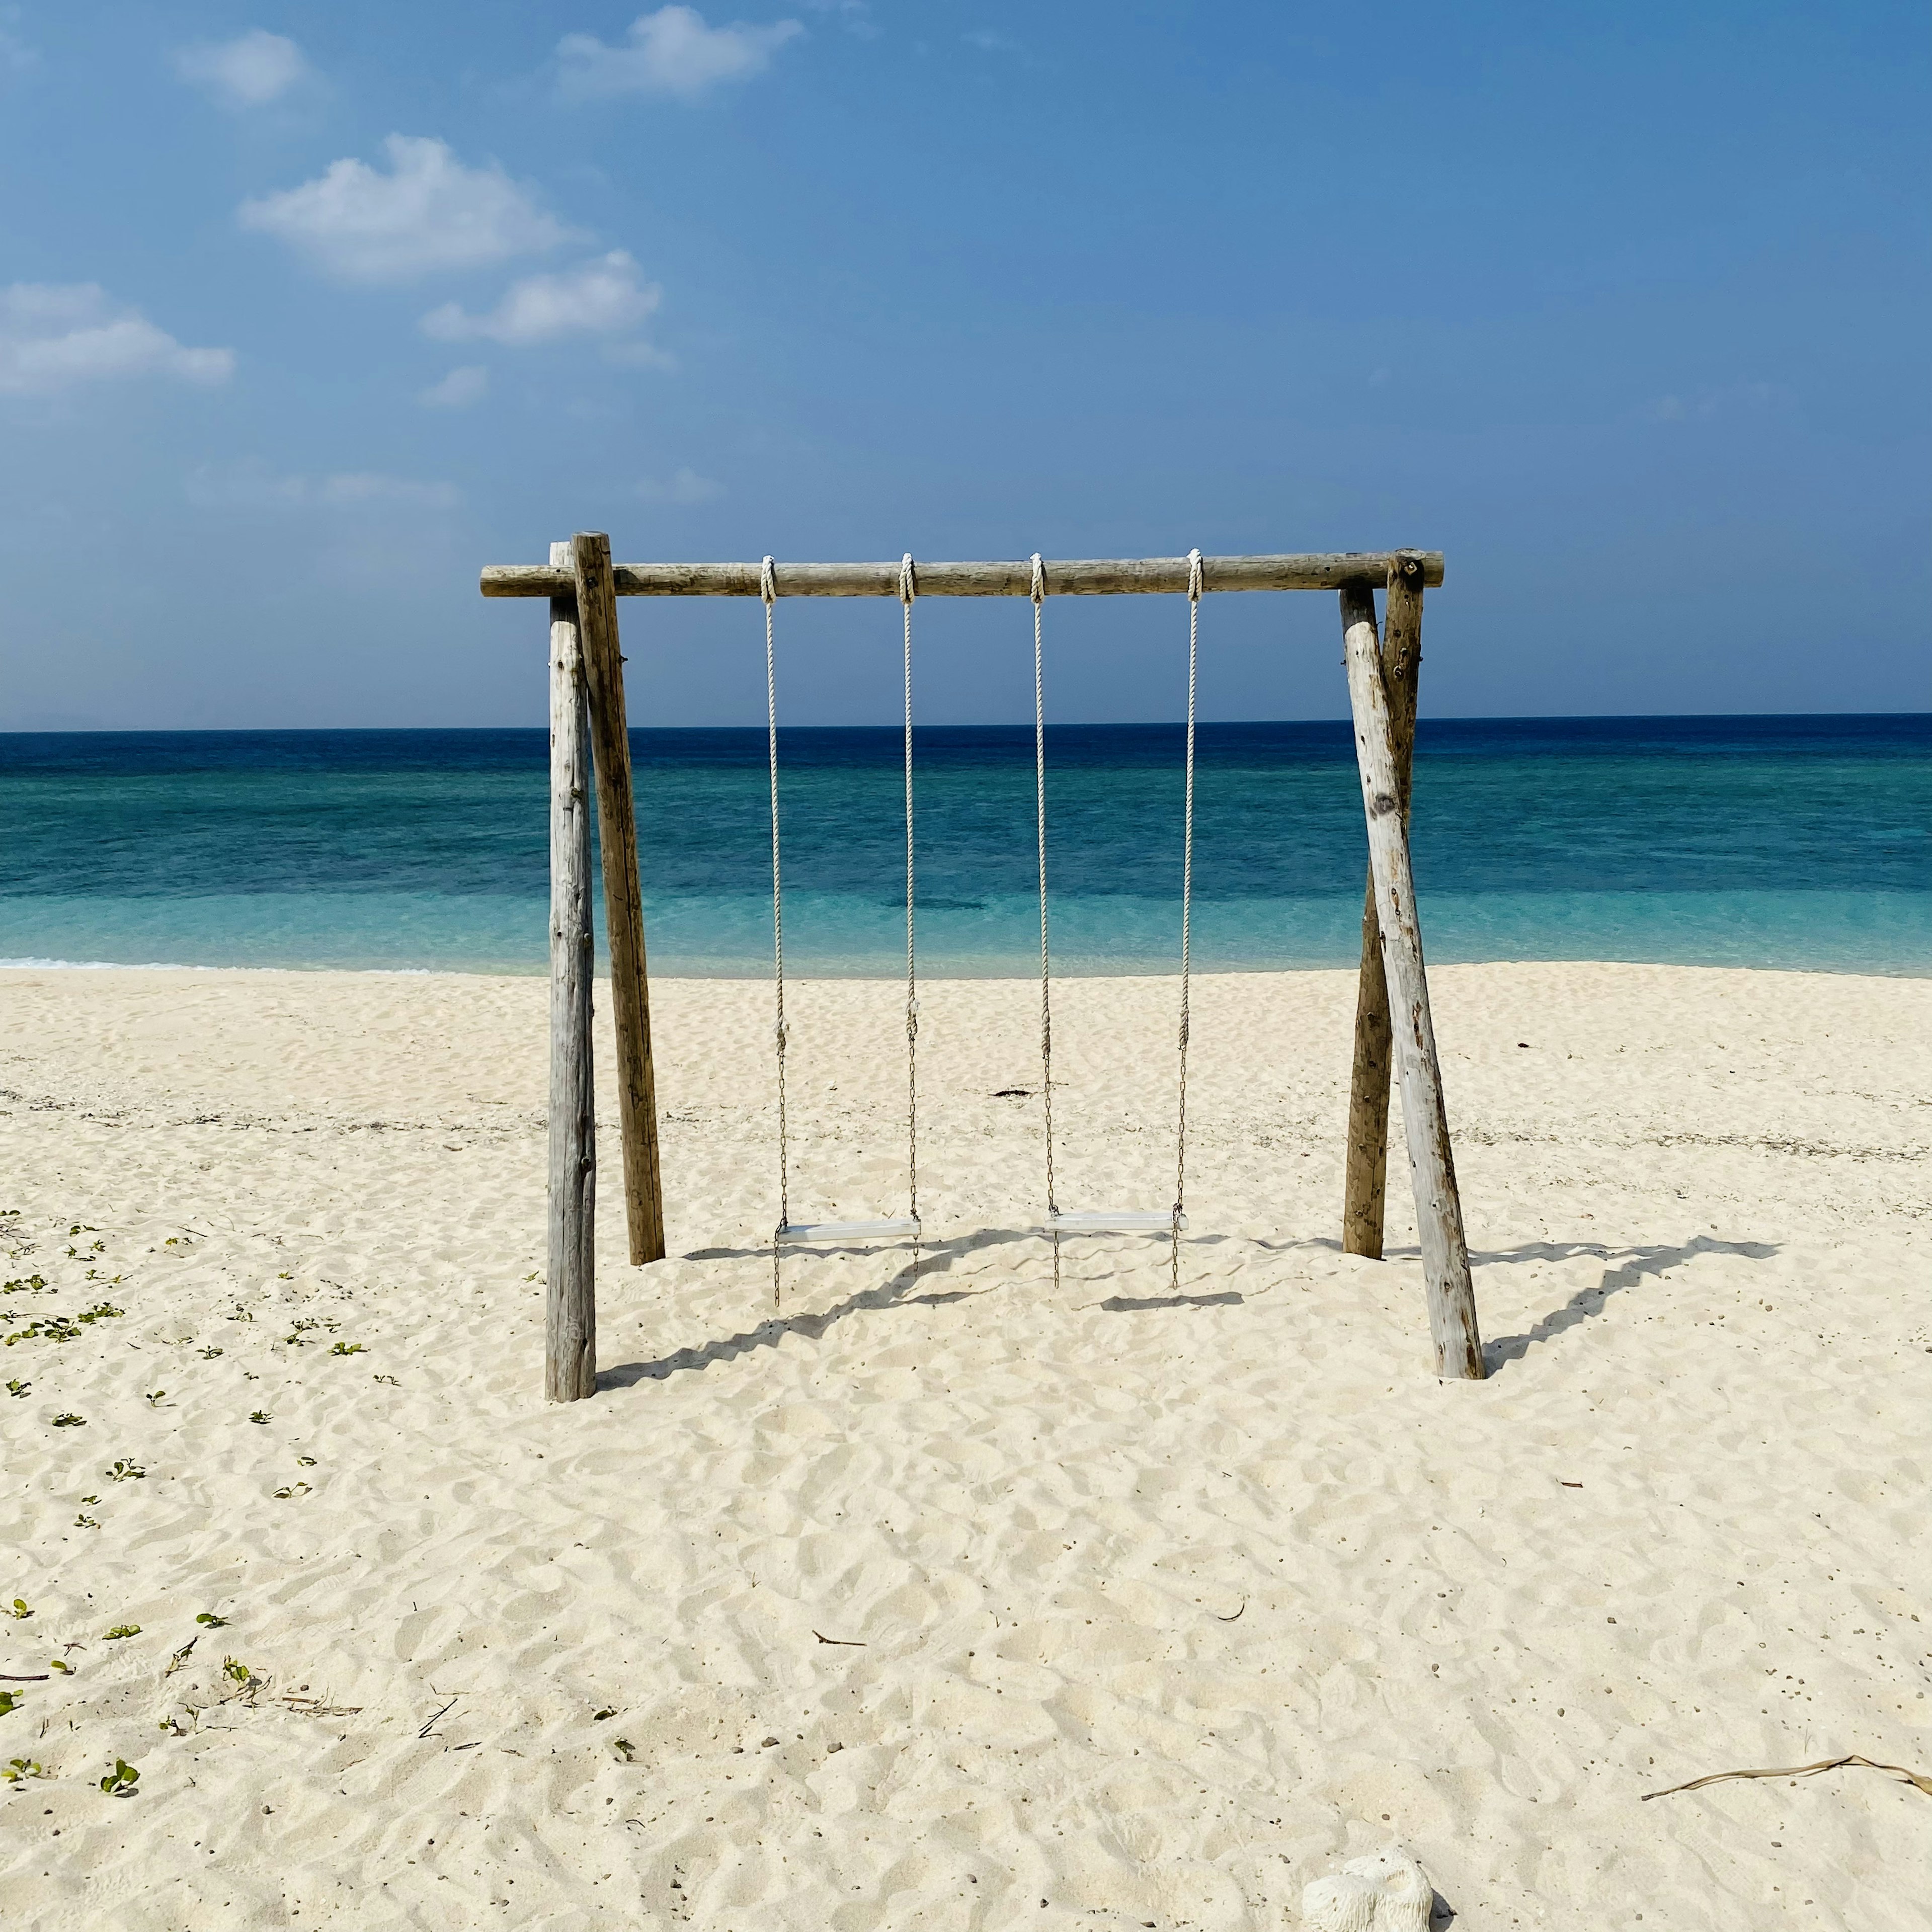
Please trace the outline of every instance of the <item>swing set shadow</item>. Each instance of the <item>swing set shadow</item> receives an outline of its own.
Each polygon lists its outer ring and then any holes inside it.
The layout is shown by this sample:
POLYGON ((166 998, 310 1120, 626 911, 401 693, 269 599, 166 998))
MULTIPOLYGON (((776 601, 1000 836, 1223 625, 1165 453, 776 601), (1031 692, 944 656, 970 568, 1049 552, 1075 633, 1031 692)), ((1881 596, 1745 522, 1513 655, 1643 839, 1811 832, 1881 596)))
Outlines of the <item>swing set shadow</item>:
MULTIPOLYGON (((596 1360, 594 1228, 596 1156, 592 1043, 591 797, 596 795, 616 1054, 626 1222, 633 1265, 666 1256, 636 814, 616 604, 619 596, 755 598, 764 604, 770 775, 782 1187, 774 1270, 780 1245, 842 1242, 866 1224, 790 1223, 784 1192, 783 952, 772 612, 778 599, 797 596, 897 598, 902 608, 907 806, 907 1025, 910 1212, 903 1220, 868 1224, 875 1239, 917 1228, 916 988, 913 924, 912 608, 917 596, 1027 598, 1034 607, 1036 766, 1043 760, 1040 612, 1048 597, 1142 593, 1184 595, 1189 602, 1189 746, 1184 878, 1191 874, 1194 674, 1201 598, 1216 592, 1313 590, 1337 593, 1369 852, 1348 1124, 1341 1247, 1352 1255, 1382 1258, 1391 1078, 1400 1084, 1436 1375, 1480 1380, 1486 1372, 1430 1004, 1409 856, 1409 799, 1424 590, 1444 580, 1442 554, 1420 550, 1099 560, 874 563, 614 563, 608 535, 582 532, 551 545, 548 566, 489 566, 481 574, 484 596, 548 600, 550 741, 550 1052, 545 1390, 553 1401, 584 1399, 601 1384, 596 1360)), ((1053 1196, 1052 1116, 1046 1117, 1048 1224, 1070 1234, 1172 1222, 1172 1294, 1156 1299, 1112 1298, 1120 1310, 1218 1303, 1180 1292, 1186 1120, 1188 891, 1183 884, 1178 1154, 1172 1210, 1060 1212, 1053 1196)), ((1050 1054, 1044 766, 1039 782, 1043 1058, 1050 1054)), ((830 1316, 775 1313, 771 1322, 711 1348, 735 1352, 830 1316)), ((852 1311, 902 1300, 925 1268, 850 1300, 852 1311)), ((1036 1237, 986 1230, 968 1245, 1036 1237)), ((641 1379, 651 1365, 611 1375, 641 1379)))
MULTIPOLYGON (((1037 1228, 982 1229, 922 1248, 918 1267, 905 1266, 886 1282, 855 1292, 827 1307, 774 1316, 754 1328, 644 1361, 626 1363, 599 1372, 598 1387, 617 1390, 727 1363, 796 1336, 816 1342, 853 1316, 916 1306, 942 1306, 1000 1292, 1016 1285, 1010 1276, 976 1286, 932 1290, 928 1286, 962 1259, 976 1253, 1040 1241, 1037 1228)), ((1492 1338, 1484 1347, 1491 1376, 1604 1315, 1613 1298, 1705 1256, 1729 1256, 1762 1262, 1782 1252, 1778 1244, 1698 1236, 1684 1244, 1538 1240, 1472 1256, 1487 1268, 1588 1258, 1604 1263, 1605 1272, 1596 1284, 1576 1291, 1520 1332, 1492 1338)), ((1113 1294, 1085 1307, 1116 1315, 1244 1305, 1251 1298, 1238 1288, 1196 1294, 1113 1294)), ((695 1262, 764 1259, 770 1252, 769 1244, 751 1246, 713 1246, 689 1251, 682 1258, 695 1262)), ((1252 1244, 1270 1254, 1309 1247, 1339 1252, 1341 1244, 1330 1238, 1311 1238, 1252 1244)), ((1190 1246, 1219 1246, 1230 1237, 1207 1234, 1192 1238, 1190 1246)), ((1390 1259, 1418 1259, 1419 1249, 1392 1250, 1390 1259)), ((856 1242, 838 1252, 862 1256, 877 1250, 856 1242)))
MULTIPOLYGON (((943 1306, 998 1292, 1016 1285, 1010 1276, 974 1287, 931 1289, 959 1259, 988 1250, 1041 1243, 1038 1228, 984 1228, 922 1246, 916 1268, 909 1263, 886 1282, 854 1292, 826 1308, 774 1314, 754 1328, 678 1349, 651 1360, 625 1364, 598 1372, 599 1388, 629 1388, 644 1381, 664 1381, 674 1373, 707 1369, 763 1349, 775 1348, 794 1335, 815 1342, 846 1320, 860 1314, 922 1306, 943 1306)), ((1249 1297, 1235 1288, 1201 1293, 1136 1297, 1117 1294, 1088 1306, 1111 1314, 1182 1308, 1243 1306, 1249 1297)), ((715 1246, 692 1250, 682 1258, 691 1261, 764 1259, 771 1252, 766 1244, 752 1247, 715 1246)), ((865 1255, 877 1252, 871 1245, 857 1242, 818 1252, 865 1255)), ((1189 1245, 1220 1245, 1228 1237, 1203 1234, 1189 1245)))

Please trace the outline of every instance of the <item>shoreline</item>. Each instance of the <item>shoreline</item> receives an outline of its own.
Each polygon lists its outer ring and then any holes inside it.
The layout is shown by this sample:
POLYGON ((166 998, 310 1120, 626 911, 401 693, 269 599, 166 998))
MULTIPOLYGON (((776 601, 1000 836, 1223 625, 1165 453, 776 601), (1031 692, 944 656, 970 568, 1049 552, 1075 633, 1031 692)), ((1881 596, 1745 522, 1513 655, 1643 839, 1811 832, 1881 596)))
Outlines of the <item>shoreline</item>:
MULTIPOLYGON (((446 978, 459 980, 548 981, 548 966, 511 970, 502 967, 203 964, 171 962, 132 962, 0 958, 0 974, 122 972, 360 977, 446 978)), ((1922 967, 1886 970, 1855 967, 1691 962, 1616 958, 1521 958, 1436 962, 1432 956, 1428 970, 1607 969, 1801 976, 1906 983, 1932 980, 1932 961, 1922 967)), ((1193 966, 1192 977, 1198 980, 1284 977, 1355 972, 1354 967, 1336 964, 1193 966)), ((904 984, 903 968, 830 971, 796 967, 788 957, 786 983, 904 984)), ((1138 964, 1103 970, 1054 964, 1054 981, 1158 980, 1178 977, 1178 968, 1138 964)), ((713 985, 769 982, 770 968, 701 972, 652 967, 650 982, 713 985)), ((962 973, 941 969, 920 971, 920 983, 979 984, 1038 982, 1037 963, 998 971, 962 973)), ((608 968, 599 968, 596 980, 608 984, 608 968)))

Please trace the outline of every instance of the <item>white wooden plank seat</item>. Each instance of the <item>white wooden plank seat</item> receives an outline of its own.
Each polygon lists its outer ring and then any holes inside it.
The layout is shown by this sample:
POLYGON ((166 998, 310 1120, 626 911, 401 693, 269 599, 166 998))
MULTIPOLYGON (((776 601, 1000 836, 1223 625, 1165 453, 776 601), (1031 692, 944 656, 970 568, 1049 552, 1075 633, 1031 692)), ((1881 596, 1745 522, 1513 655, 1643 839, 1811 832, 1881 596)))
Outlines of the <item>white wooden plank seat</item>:
POLYGON ((919 1238, 922 1222, 916 1218, 901 1217, 875 1220, 786 1224, 777 1230, 776 1240, 782 1244, 800 1246, 919 1238))
POLYGON ((1040 1225, 1040 1232, 1048 1234, 1069 1234, 1109 1232, 1170 1232, 1176 1229, 1185 1232, 1189 1225, 1184 1213, 1177 1216, 1172 1210, 1148 1211, 1121 1209, 1049 1211, 1040 1225))

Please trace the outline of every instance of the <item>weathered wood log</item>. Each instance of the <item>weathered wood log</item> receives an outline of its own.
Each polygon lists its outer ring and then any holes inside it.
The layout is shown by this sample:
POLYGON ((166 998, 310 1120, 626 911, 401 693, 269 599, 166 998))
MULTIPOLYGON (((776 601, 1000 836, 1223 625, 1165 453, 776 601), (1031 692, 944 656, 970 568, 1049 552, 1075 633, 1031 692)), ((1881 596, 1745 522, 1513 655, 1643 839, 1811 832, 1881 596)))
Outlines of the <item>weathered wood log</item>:
POLYGON ((579 532, 573 539, 573 585, 589 692, 618 1078, 629 1257, 634 1265, 661 1259, 665 1250, 646 960, 632 778, 620 648, 608 535, 579 532))
MULTIPOLYGON (((1388 1121, 1392 1070, 1390 1022, 1372 866, 1366 879, 1346 1151, 1342 1241, 1343 1252, 1380 1259, 1384 1247, 1388 1121)), ((1405 827, 1408 821, 1419 668, 1423 593, 1420 561, 1405 554, 1390 564, 1381 657, 1383 680, 1390 715, 1397 788, 1405 827)))
MULTIPOLYGON (((1441 552, 1380 552, 1204 557, 1202 586, 1206 591, 1332 590, 1356 584, 1384 584, 1392 563, 1403 556, 1418 560, 1424 584, 1433 588, 1444 580, 1441 552)), ((1047 592, 1052 596, 1186 592, 1190 560, 1183 558, 1060 560, 1044 564, 1047 592)), ((610 572, 616 596, 761 597, 761 563, 752 562, 614 564, 610 572)), ((778 596, 900 596, 901 563, 890 562, 776 563, 775 591, 778 596)), ((920 596, 1030 597, 1032 587, 1032 562, 1028 560, 919 562, 916 567, 920 596)), ((571 573, 542 566, 498 566, 483 569, 480 587, 484 597, 553 596, 572 593, 571 573)))
POLYGON ((1428 994, 1420 926, 1414 899, 1389 701, 1384 689, 1372 590, 1352 586, 1340 595, 1353 722, 1372 872, 1432 1336, 1438 1375, 1478 1380, 1485 1372, 1428 994))
MULTIPOLYGON (((590 863, 591 774, 587 697, 574 596, 555 598, 551 604, 550 684, 550 1062, 545 1394, 554 1402, 590 1396, 596 1388, 595 1248, 596 1140, 591 1017, 594 957, 590 863)), ((569 566, 572 547, 563 542, 552 545, 552 562, 569 566)))

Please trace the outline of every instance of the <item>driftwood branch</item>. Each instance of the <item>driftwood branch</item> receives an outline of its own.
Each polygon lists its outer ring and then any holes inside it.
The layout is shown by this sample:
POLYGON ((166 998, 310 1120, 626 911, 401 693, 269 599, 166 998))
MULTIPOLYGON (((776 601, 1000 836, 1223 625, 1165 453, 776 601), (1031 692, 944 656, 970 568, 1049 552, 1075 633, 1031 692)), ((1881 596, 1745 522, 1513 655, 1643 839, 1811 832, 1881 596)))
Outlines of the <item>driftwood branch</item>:
POLYGON ((1750 1768, 1712 1774, 1665 1790, 1641 1795, 1641 1802, 1696 1790, 1725 1781, 1805 1777, 1836 1768, 1852 1766, 1868 1768, 1894 1775, 1932 1797, 1932 1776, 1899 1766, 1874 1761, 1859 1754, 1849 1754, 1797 1767, 1750 1768))

